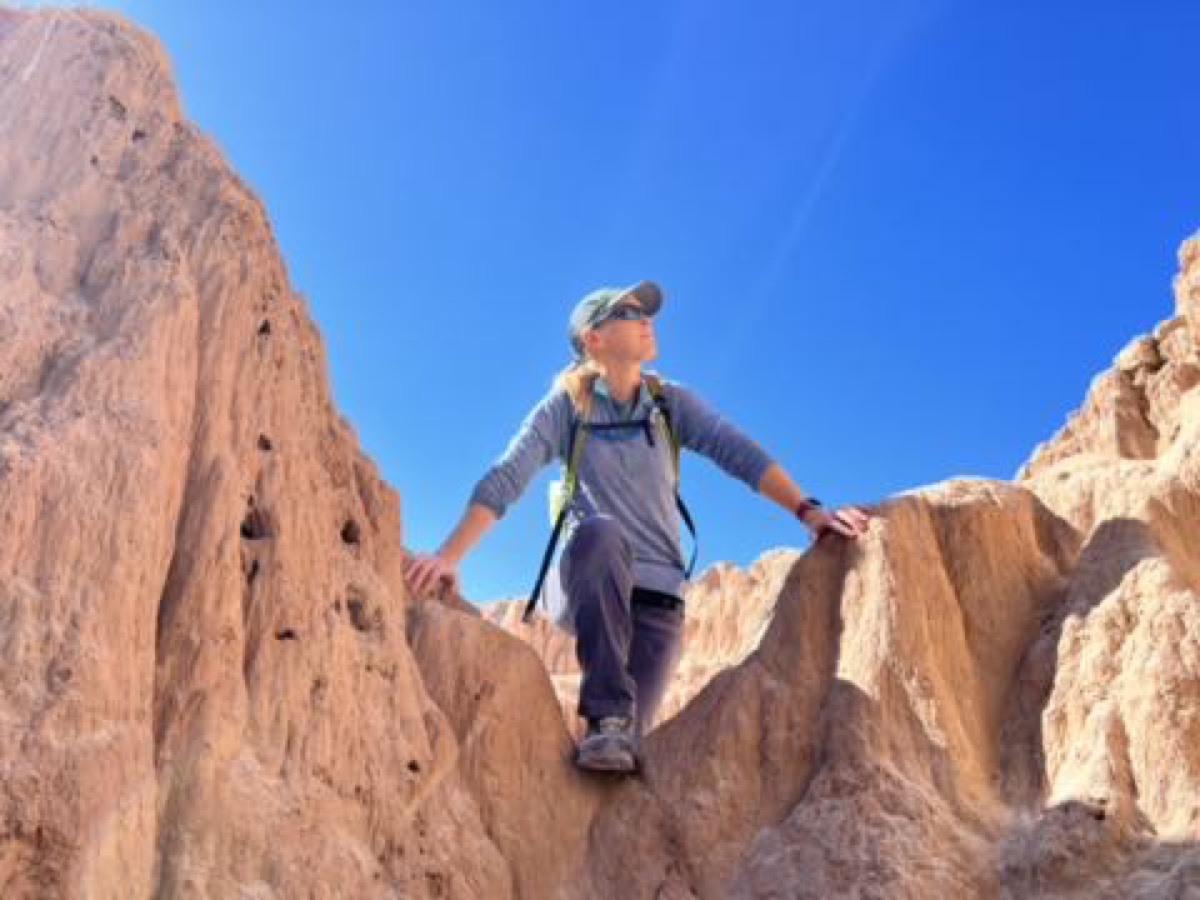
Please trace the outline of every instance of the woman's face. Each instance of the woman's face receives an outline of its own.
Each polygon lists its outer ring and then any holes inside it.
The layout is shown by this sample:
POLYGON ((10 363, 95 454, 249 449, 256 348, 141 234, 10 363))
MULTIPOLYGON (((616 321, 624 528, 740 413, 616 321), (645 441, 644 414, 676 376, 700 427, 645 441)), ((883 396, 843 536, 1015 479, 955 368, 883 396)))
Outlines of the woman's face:
MULTIPOLYGON (((652 360, 658 355, 652 318, 626 319, 611 316, 592 328, 590 333, 593 337, 587 340, 591 355, 598 360, 609 360, 627 362, 652 360)), ((622 299, 615 311, 625 307, 641 310, 641 303, 633 296, 622 299)))

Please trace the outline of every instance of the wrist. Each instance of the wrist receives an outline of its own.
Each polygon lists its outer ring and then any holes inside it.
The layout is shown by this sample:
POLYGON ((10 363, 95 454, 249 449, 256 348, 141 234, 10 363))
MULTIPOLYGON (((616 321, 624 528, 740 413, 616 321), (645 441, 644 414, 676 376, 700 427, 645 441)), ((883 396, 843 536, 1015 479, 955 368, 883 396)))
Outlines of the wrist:
POLYGON ((821 501, 814 497, 804 497, 798 502, 794 508, 795 516, 807 524, 809 519, 813 513, 821 511, 822 507, 821 501))

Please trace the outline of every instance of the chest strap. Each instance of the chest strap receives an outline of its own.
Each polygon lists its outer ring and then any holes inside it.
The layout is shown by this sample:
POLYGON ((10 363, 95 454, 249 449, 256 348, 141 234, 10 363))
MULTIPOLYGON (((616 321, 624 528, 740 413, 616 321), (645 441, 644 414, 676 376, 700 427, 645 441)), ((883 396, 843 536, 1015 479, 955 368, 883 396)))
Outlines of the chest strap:
MULTIPOLYGON (((522 617, 523 622, 530 621, 538 603, 550 565, 553 559, 568 512, 578 487, 579 466, 588 433, 592 430, 602 431, 618 428, 643 427, 649 444, 654 447, 653 429, 650 418, 633 422, 613 423, 591 423, 589 409, 584 416, 579 416, 572 404, 575 421, 570 433, 567 456, 568 462, 552 531, 540 565, 537 577, 522 617)), ((671 421, 669 408, 658 376, 647 374, 645 378, 671 449, 675 477, 674 490, 676 506, 692 537, 693 549, 684 578, 691 579, 698 553, 697 531, 692 517, 680 494, 680 442, 671 421)))

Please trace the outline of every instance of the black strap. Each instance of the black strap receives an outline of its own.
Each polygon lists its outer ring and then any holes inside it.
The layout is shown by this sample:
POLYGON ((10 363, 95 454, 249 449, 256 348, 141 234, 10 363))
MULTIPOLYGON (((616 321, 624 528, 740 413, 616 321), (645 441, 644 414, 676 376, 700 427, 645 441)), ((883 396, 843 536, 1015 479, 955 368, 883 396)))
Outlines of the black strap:
POLYGON ((569 504, 564 504, 558 516, 540 566, 538 576, 522 617, 523 622, 528 623, 531 619, 536 606, 567 515, 569 504))
POLYGON ((677 507, 682 517, 687 525, 692 536, 693 548, 691 558, 686 571, 685 577, 690 580, 696 562, 698 551, 698 541, 696 533, 696 529, 691 515, 684 502, 680 494, 677 489, 675 496, 677 507))
POLYGON ((645 428, 652 423, 652 419, 648 418, 615 422, 587 422, 584 427, 591 431, 624 430, 638 428, 645 428))
MULTIPOLYGON (((691 557, 685 574, 686 578, 690 580, 696 561, 698 553, 698 540, 696 528, 692 517, 681 496, 677 481, 675 491, 676 505, 692 536, 693 548, 691 557)), ((665 395, 657 392, 654 396, 654 401, 665 421, 669 432, 674 433, 672 428, 670 411, 665 395)))
MULTIPOLYGON (((523 622, 528 623, 531 619, 538 602, 548 570, 554 554, 570 506, 569 502, 564 501, 558 515, 543 557, 535 583, 522 617, 523 622)), ((578 433, 578 422, 572 409, 570 424, 570 436, 568 441, 567 456, 568 461, 572 457, 578 433)))

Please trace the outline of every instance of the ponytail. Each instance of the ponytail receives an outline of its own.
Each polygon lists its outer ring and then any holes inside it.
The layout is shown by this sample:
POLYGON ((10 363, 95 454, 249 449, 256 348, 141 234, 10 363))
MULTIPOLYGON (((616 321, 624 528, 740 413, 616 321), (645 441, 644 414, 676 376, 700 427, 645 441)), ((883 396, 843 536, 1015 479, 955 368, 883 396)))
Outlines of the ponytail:
POLYGON ((554 378, 554 389, 566 391, 570 397, 574 407, 585 415, 589 406, 595 380, 600 374, 600 370, 594 360, 586 357, 575 359, 554 378))

